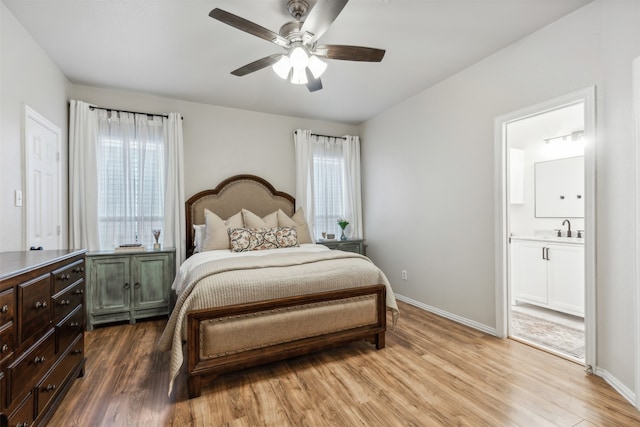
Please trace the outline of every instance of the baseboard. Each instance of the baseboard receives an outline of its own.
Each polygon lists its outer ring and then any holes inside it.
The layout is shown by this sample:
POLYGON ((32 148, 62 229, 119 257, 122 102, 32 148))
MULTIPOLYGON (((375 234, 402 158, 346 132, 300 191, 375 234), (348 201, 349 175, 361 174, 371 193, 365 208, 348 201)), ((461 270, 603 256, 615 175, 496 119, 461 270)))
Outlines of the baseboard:
POLYGON ((617 392, 627 400, 635 407, 639 409, 636 405, 636 396, 634 392, 626 386, 620 382, 617 378, 610 374, 607 370, 600 368, 596 368, 594 372, 597 375, 601 377, 617 392))
MULTIPOLYGON (((497 337, 497 332, 495 328, 492 328, 482 324, 462 317, 412 299, 396 293, 395 295, 396 299, 411 305, 422 309, 448 319, 472 328, 497 337)), ((400 313, 400 320, 402 316, 400 313)))

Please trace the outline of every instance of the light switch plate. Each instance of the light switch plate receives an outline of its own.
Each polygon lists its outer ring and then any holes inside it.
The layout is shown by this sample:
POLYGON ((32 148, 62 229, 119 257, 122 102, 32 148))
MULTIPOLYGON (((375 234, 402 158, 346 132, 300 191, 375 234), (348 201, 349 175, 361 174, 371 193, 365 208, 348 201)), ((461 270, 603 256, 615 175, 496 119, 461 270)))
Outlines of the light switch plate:
POLYGON ((23 204, 22 191, 20 190, 15 190, 15 206, 17 207, 21 207, 23 204))

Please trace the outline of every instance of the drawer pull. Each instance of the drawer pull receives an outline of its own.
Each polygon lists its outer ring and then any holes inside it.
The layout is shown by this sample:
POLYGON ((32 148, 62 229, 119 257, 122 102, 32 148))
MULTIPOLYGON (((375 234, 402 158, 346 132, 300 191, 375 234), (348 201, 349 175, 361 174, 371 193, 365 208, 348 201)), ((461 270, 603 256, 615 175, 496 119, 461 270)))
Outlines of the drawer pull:
POLYGON ((78 289, 73 293, 77 295, 82 295, 84 292, 84 290, 82 289, 78 289))
POLYGON ((63 281, 65 280, 69 280, 71 276, 68 274, 62 274, 59 278, 59 280, 63 281))
POLYGON ((1 313, 4 314, 8 313, 9 309, 8 305, 5 304, 0 310, 1 313))
POLYGON ((45 391, 51 391, 56 390, 57 386, 54 384, 49 384, 45 389, 45 391))
POLYGON ((45 356, 40 357, 36 356, 34 359, 34 364, 43 363, 47 360, 46 359, 45 356))
POLYGON ((75 273, 79 273, 84 272, 84 267, 77 267, 72 270, 75 273))
POLYGON ((80 325, 79 322, 72 322, 68 325, 73 328, 80 326, 78 325, 80 325))
POLYGON ((71 353, 71 354, 76 355, 83 353, 82 352, 82 350, 78 349, 74 350, 71 353))
POLYGON ((20 422, 16 424, 16 427, 29 427, 29 423, 27 422, 20 422))
POLYGON ((63 300, 65 299, 61 300, 59 304, 62 306, 69 305, 70 305, 70 300, 63 300))
POLYGON ((0 349, 0 353, 5 353, 9 350, 9 346, 7 344, 3 344, 1 348, 0 349))
POLYGON ((48 306, 47 303, 48 302, 41 302, 39 301, 35 303, 35 307, 36 309, 45 308, 48 306))

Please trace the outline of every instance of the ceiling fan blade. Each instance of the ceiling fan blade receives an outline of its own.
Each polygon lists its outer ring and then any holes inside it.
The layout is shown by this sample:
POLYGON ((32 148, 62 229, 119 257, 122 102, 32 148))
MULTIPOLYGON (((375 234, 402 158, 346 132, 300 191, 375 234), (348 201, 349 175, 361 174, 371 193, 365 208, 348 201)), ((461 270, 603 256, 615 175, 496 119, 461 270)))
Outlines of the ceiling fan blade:
POLYGON ((278 34, 259 25, 238 16, 217 8, 214 8, 209 15, 212 18, 250 34, 271 42, 285 47, 289 47, 289 41, 278 34))
POLYGON ((301 31, 304 35, 305 32, 311 34, 311 38, 304 41, 308 44, 312 44, 322 36, 341 12, 349 0, 319 0, 309 13, 303 24, 301 31))
POLYGON ((360 46, 338 45, 319 45, 313 52, 314 54, 331 59, 355 61, 374 62, 381 62, 385 54, 385 50, 360 46))
POLYGON ((323 89, 322 83, 320 78, 315 78, 309 69, 307 67, 306 72, 308 82, 306 86, 309 91, 310 92, 314 92, 318 90, 323 89))
POLYGON ((282 56, 282 54, 275 54, 262 58, 244 66, 237 69, 230 73, 236 76, 243 76, 275 64, 282 56))

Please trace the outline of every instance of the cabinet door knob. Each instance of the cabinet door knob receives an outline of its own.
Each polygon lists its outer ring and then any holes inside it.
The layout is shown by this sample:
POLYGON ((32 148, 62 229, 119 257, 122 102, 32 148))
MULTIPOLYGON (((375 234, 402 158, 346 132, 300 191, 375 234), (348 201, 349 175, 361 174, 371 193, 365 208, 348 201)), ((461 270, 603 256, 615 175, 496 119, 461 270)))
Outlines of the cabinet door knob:
POLYGON ((57 386, 53 384, 49 384, 45 389, 45 391, 51 391, 56 390, 57 386))
POLYGON ((136 289, 140 287, 141 286, 139 282, 136 282, 134 285, 134 286, 136 289))
POLYGON ((82 352, 82 350, 77 349, 75 350, 74 350, 70 353, 76 355, 83 353, 82 352))
POLYGON ((123 288, 125 289, 129 289, 130 285, 129 283, 125 283, 123 288))
POLYGON ((34 364, 44 363, 46 360, 45 356, 40 357, 36 356, 34 359, 34 364))
POLYGON ((36 309, 45 308, 48 306, 47 303, 48 302, 41 302, 39 301, 35 303, 35 307, 36 309))
POLYGON ((73 293, 77 295, 82 295, 84 293, 83 289, 78 289, 73 293))
POLYGON ((0 310, 1 313, 4 314, 8 313, 9 309, 8 305, 5 304, 0 310))
POLYGON ((8 351, 9 350, 9 346, 7 344, 3 344, 0 350, 1 353, 4 353, 8 351))
POLYGON ((72 322, 68 325, 71 327, 74 328, 78 326, 79 326, 79 322, 72 322))

